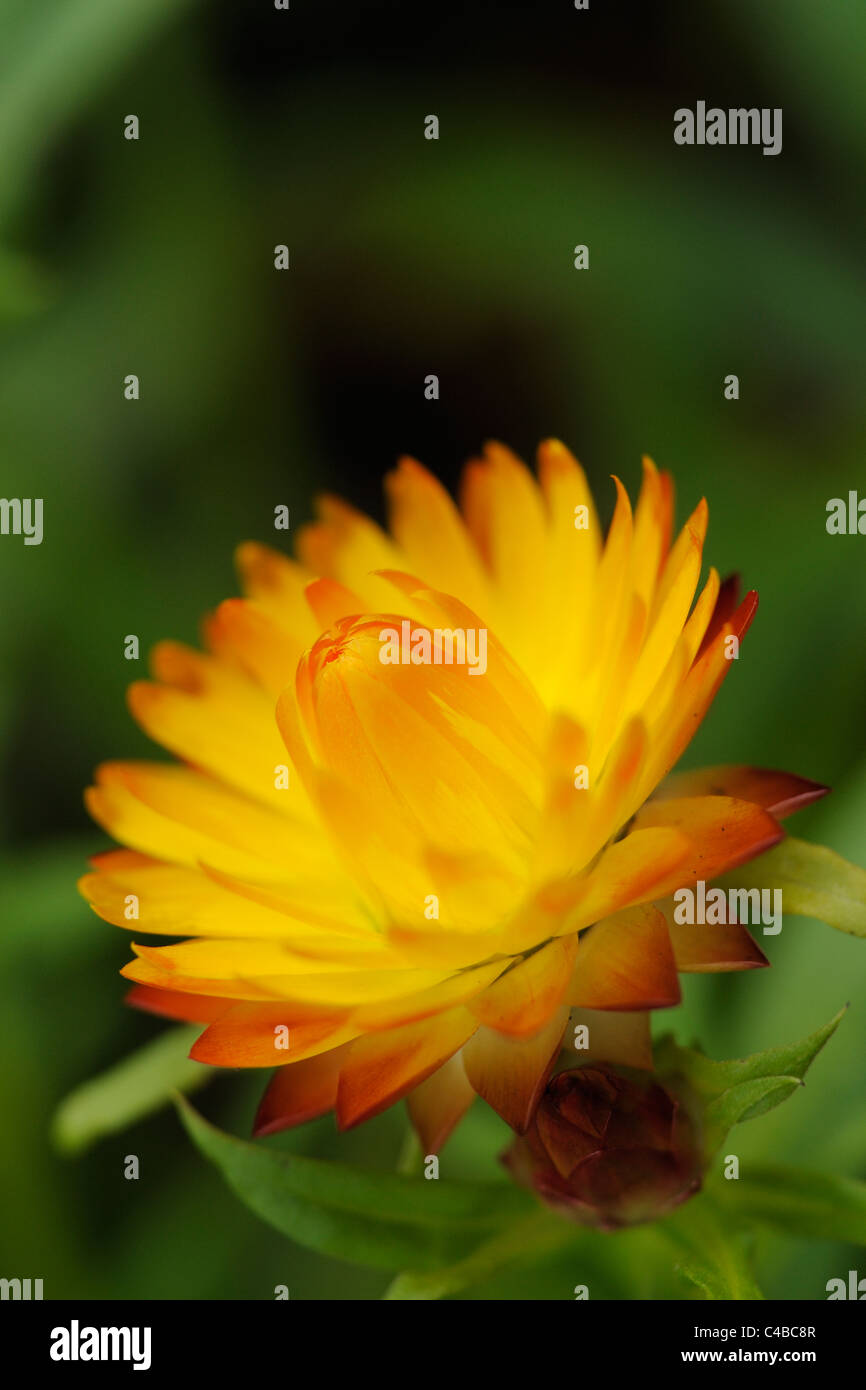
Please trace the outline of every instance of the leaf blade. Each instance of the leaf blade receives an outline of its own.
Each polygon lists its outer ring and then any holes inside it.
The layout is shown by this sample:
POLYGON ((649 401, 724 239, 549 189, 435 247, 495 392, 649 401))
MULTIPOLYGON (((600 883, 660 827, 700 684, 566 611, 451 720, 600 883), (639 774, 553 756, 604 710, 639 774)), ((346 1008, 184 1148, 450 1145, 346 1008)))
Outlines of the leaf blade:
POLYGON ((829 1022, 795 1043, 781 1045, 738 1059, 716 1061, 692 1049, 682 1048, 670 1034, 660 1040, 656 1050, 657 1065, 664 1070, 681 1069, 698 1092, 709 1097, 717 1096, 729 1087, 766 1077, 788 1077, 802 1080, 812 1063, 833 1034, 847 1011, 846 1004, 829 1022))
POLYGON ((736 1182, 727 1182, 720 1190, 720 1198, 728 1209, 740 1219, 759 1222, 786 1234, 824 1240, 837 1240, 866 1246, 866 1182, 833 1174, 814 1172, 791 1165, 751 1162, 736 1182))
POLYGON ((460 1262, 431 1272, 402 1272, 396 1277, 383 1296, 386 1301, 429 1301, 438 1300, 483 1282, 506 1268, 532 1261, 536 1257, 575 1242, 578 1236, 577 1229, 541 1210, 522 1222, 518 1223, 479 1246, 460 1262))
POLYGON ((732 1126, 760 1116, 780 1104, 802 1085, 806 1072, 838 1026, 847 1009, 847 1004, 828 1023, 798 1042, 774 1047, 741 1059, 714 1061, 696 1050, 680 1046, 670 1033, 661 1039, 656 1048, 656 1066, 660 1075, 685 1081, 703 1121, 703 1148, 706 1161, 719 1148, 732 1126))
POLYGON ((765 1297, 756 1282, 751 1267, 751 1245, 727 1219, 723 1207, 705 1190, 687 1207, 676 1212, 659 1226, 659 1232, 682 1253, 674 1269, 680 1277, 700 1289, 708 1300, 759 1301, 765 1297))
POLYGON ((704 1110, 704 1121, 706 1128, 706 1145, 708 1152, 714 1152, 733 1126, 763 1114, 779 1105, 804 1083, 797 1077, 765 1077, 752 1080, 728 1088, 704 1110))
POLYGON ((101 1138, 121 1130, 168 1104, 177 1091, 191 1092, 200 1089, 214 1074, 214 1069, 189 1059, 189 1049, 201 1029, 185 1026, 165 1030, 144 1046, 107 1071, 76 1088, 58 1106, 52 1121, 52 1140, 61 1151, 68 1154, 80 1154, 101 1138))
POLYGON ((393 1174, 368 1172, 327 1161, 297 1156, 241 1140, 216 1129, 179 1096, 178 1109, 188 1134, 205 1157, 211 1161, 237 1196, 263 1220, 302 1245, 336 1257, 382 1269, 431 1270, 466 1256, 483 1240, 525 1212, 530 1199, 518 1189, 502 1184, 447 1184, 393 1174))
POLYGON ((843 932, 860 937, 866 937, 866 871, 827 847, 788 837, 775 847, 717 881, 718 887, 781 889, 783 912, 815 918, 843 932))

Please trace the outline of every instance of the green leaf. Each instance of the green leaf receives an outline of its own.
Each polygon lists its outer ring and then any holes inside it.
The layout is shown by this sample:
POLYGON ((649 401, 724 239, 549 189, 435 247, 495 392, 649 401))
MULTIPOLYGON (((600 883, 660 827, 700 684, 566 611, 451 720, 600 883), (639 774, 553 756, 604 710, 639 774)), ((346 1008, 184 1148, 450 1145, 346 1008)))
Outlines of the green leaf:
POLYGON ((829 848, 788 837, 772 849, 717 881, 719 887, 758 888, 781 889, 783 913, 812 917, 849 934, 866 938, 866 870, 851 863, 829 848))
POLYGON ((792 1236, 848 1242, 866 1246, 866 1183, 853 1179, 801 1169, 794 1166, 750 1163, 743 1166, 739 1179, 717 1184, 719 1199, 737 1217, 749 1222, 760 1222, 792 1236))
POLYGON ((847 1009, 847 1004, 828 1023, 800 1041, 771 1048, 742 1059, 715 1061, 694 1050, 680 1047, 670 1034, 661 1039, 656 1050, 657 1071, 681 1071, 697 1091, 709 1096, 718 1095, 731 1086, 766 1077, 782 1077, 802 1079, 814 1059, 835 1031, 847 1009))
MULTIPOLYGON (((28 167, 66 119, 88 103, 121 65, 140 52, 152 34, 181 14, 189 5, 189 0, 102 0, 45 0, 38 6, 17 6, 17 13, 3 16, 2 80, 0 90, 0 205, 4 204, 11 187, 23 183, 28 167)), ((122 138, 122 124, 118 118, 118 138, 122 138)))
POLYGON ((480 1243, 528 1212, 533 1202, 527 1194, 510 1185, 445 1182, 363 1171, 335 1163, 289 1154, 235 1138, 211 1125, 180 1097, 177 1104, 186 1129, 202 1153, 215 1165, 236 1195, 262 1219, 303 1246, 337 1257, 383 1269, 430 1270, 465 1257, 480 1243))
POLYGON ((54 1115, 51 1137, 59 1149, 68 1153, 81 1152, 105 1135, 117 1132, 167 1104, 178 1090, 193 1091, 201 1088, 214 1074, 214 1069, 189 1059, 188 1052, 201 1029, 183 1026, 160 1033, 155 1039, 109 1070, 79 1087, 63 1100, 54 1115))
POLYGON ((751 1241, 726 1219, 725 1211, 705 1192, 658 1226, 657 1231, 675 1245, 684 1254, 675 1267, 677 1273, 689 1283, 699 1288, 707 1300, 763 1300, 763 1295, 755 1281, 751 1266, 751 1241))
POLYGON ((699 1288, 707 1300, 762 1300, 763 1296, 744 1259, 742 1264, 729 1263, 724 1266, 712 1265, 695 1258, 691 1258, 682 1261, 675 1266, 676 1271, 683 1279, 699 1288))
POLYGON ((670 1034, 661 1039, 656 1049, 656 1064, 659 1074, 684 1077, 702 1107, 705 1127, 705 1153, 708 1158, 723 1141, 728 1131, 734 1124, 758 1117, 779 1105, 799 1088, 810 1065, 838 1026, 847 1006, 823 1027, 799 1042, 768 1049, 745 1058, 721 1062, 710 1059, 693 1049, 682 1048, 670 1034))
POLYGON ((780 1104, 803 1084, 798 1077, 766 1077, 749 1081, 730 1087, 707 1106, 704 1112, 705 1136, 705 1148, 708 1153, 714 1152, 734 1125, 756 1117, 780 1104))
POLYGON ((575 1242, 578 1237, 578 1231, 567 1222, 545 1211, 537 1211, 524 1222, 519 1222, 480 1246, 464 1259, 453 1265, 435 1271, 418 1273, 404 1272, 397 1276, 384 1295, 385 1300, 419 1301, 440 1299, 483 1282, 505 1269, 517 1264, 530 1263, 540 1256, 575 1242))

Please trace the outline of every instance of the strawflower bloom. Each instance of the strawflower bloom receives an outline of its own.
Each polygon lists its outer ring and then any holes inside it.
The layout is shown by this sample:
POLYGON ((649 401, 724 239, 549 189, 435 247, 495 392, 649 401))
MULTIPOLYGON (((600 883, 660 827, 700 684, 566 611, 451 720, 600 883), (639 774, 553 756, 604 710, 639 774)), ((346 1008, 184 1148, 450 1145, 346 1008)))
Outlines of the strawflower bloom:
POLYGON ((735 765, 668 776, 700 725, 753 618, 757 600, 711 570, 698 592, 708 508, 702 500, 672 544, 672 482, 647 459, 636 510, 619 481, 612 524, 603 538, 582 469, 563 445, 552 440, 539 449, 538 479, 506 448, 493 444, 464 470, 459 508, 426 469, 406 458, 386 480, 391 533, 331 496, 298 536, 295 560, 250 542, 237 552, 245 598, 226 600, 205 622, 203 653, 169 641, 153 651, 153 681, 133 683, 128 699, 135 718, 178 762, 112 762, 101 766, 86 799, 92 815, 124 848, 97 856, 82 891, 104 919, 135 931, 131 1003, 155 1013, 205 1025, 190 1055, 219 1067, 278 1068, 264 1094, 255 1129, 265 1134, 335 1109, 340 1128, 356 1125, 405 1096, 425 1152, 434 1152, 478 1093, 519 1133, 527 1130, 562 1046, 579 1023, 590 1023, 591 1048, 579 1060, 651 1067, 647 1011, 679 1002, 678 972, 750 969, 767 961, 742 925, 683 927, 669 909, 673 891, 731 870, 781 839, 780 818, 825 790, 798 777, 735 765), (188 938, 179 944, 150 944, 160 934, 188 938))

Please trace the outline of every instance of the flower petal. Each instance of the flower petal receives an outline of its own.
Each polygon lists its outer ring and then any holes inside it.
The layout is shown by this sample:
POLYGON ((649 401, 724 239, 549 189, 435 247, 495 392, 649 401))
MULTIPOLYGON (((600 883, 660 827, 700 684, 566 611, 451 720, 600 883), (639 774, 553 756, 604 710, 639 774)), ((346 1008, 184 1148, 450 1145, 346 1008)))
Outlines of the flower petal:
POLYGON ((275 620, 272 612, 253 600, 236 598, 223 601, 206 621, 205 632, 208 644, 219 656, 236 661, 269 696, 272 702, 283 688, 293 679, 298 659, 315 635, 305 622, 303 632, 296 636, 275 620))
POLYGON ((317 630, 305 597, 306 586, 314 576, 295 561, 270 548, 255 542, 247 542, 240 545, 235 552, 235 561, 244 593, 290 638, 293 648, 305 649, 316 638, 317 630))
POLYGON ((396 1029, 359 1038, 349 1048, 341 1071, 337 1099, 337 1121, 339 1130, 348 1129, 379 1113, 413 1089, 453 1055, 477 1028, 477 1021, 467 1009, 459 1007, 450 1012, 396 1029))
POLYGON ((424 575, 427 585, 459 593, 470 606, 476 609, 489 608, 489 585, 478 553, 457 508, 446 490, 432 474, 414 459, 405 456, 385 479, 391 529, 407 557, 414 572, 424 575))
POLYGON ((195 867, 202 861, 228 873, 257 880, 290 878, 295 865, 317 863, 325 873, 338 871, 331 847, 320 833, 260 805, 207 776, 184 766, 140 762, 104 763, 97 771, 97 785, 89 790, 85 797, 92 816, 118 839, 141 852, 163 860, 195 867))
POLYGON ((654 795, 654 800, 661 800, 707 796, 726 796, 753 803, 764 808, 776 818, 787 816, 828 794, 830 788, 790 773, 743 765, 723 765, 674 774, 665 779, 654 795))
POLYGON ((279 1068, 268 1083, 259 1105, 253 1125, 253 1136, 258 1138, 301 1124, 325 1114, 335 1106, 340 1067, 345 1059, 346 1044, 302 1061, 291 1063, 279 1068))
POLYGON ((409 1093, 406 1102, 412 1124, 418 1136, 424 1155, 437 1154, 475 1099, 476 1094, 466 1076, 461 1054, 459 1051, 409 1093))
MULTIPOLYGON (((226 890, 199 869, 163 863, 142 857, 139 862, 125 868, 121 860, 106 856, 101 871, 86 875, 79 881, 79 889, 99 916, 115 925, 140 932, 169 935, 191 935, 224 938, 278 939, 295 942, 301 939, 311 944, 322 940, 323 933, 314 931, 303 916, 271 909, 261 901, 241 898, 226 890), (127 918, 130 897, 137 899, 137 918, 127 918)), ((381 948, 381 939, 367 928, 365 938, 381 948)), ((344 936, 337 939, 345 950, 348 944, 344 936)))
MULTIPOLYGON (((407 993, 393 999, 362 1004, 353 1014, 353 1020, 365 1032, 375 1032, 422 1020, 450 1009, 459 1004, 470 1003, 487 985, 501 974, 507 962, 500 959, 449 976, 440 982, 416 992, 407 993)), ((429 972, 418 971, 419 976, 429 972)))
POLYGON ((686 973, 715 973, 744 970, 769 966, 769 961, 745 927, 735 921, 724 924, 679 924, 674 920, 671 900, 666 900, 659 906, 665 915, 678 971, 686 973))
POLYGON ((592 1009, 643 1010, 672 1006, 680 1001, 681 995, 676 966, 665 919, 662 913, 651 904, 628 909, 598 923, 582 935, 573 976, 566 993, 567 1000, 573 1006, 592 1009))
POLYGON ((233 1006, 231 1001, 221 998, 183 994, 171 990, 136 985, 126 994, 125 1001, 128 1005, 159 1016, 187 1022, 208 1024, 223 1016, 233 1006))
POLYGON ((299 1019, 293 1006, 285 1002, 260 1004, 244 1002, 235 1004, 222 1016, 213 1022, 197 1040, 190 1051, 190 1058, 216 1066, 270 1068, 284 1060, 281 1044, 288 1028, 288 1047, 295 1063, 341 1045, 356 1036, 356 1031, 346 1023, 347 1013, 333 1016, 299 1019))
POLYGON ((522 1038, 536 1034, 559 1008, 569 983, 577 950, 577 935, 553 941, 516 964, 470 1003, 470 1008, 480 1022, 500 1033, 522 1038))
POLYGON ((568 1017, 568 1010, 563 1006, 533 1038, 511 1038, 486 1027, 481 1027, 463 1048, 463 1060, 466 1074, 475 1091, 495 1109, 507 1123, 519 1133, 525 1133, 530 1124, 536 1107, 557 1058, 568 1017))
POLYGON ((649 801, 633 820, 633 834, 651 828, 677 829, 689 838, 692 847, 682 873, 673 887, 681 887, 700 878, 706 881, 753 858, 784 838, 784 832, 769 812, 751 802, 728 796, 700 796, 649 801))

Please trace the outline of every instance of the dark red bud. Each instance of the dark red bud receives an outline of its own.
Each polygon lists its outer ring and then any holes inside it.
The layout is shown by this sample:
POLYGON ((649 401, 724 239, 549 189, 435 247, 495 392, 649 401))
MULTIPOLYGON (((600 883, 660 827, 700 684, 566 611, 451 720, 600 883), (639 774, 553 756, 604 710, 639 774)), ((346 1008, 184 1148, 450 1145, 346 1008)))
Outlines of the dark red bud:
POLYGON ((550 1080, 527 1136, 518 1139, 504 1158, 515 1179, 534 1189, 548 1204, 579 1221, 609 1229, 655 1220, 695 1193, 701 1185, 701 1168, 693 1126, 681 1102, 652 1079, 631 1079, 608 1066, 588 1066, 561 1073, 550 1080))

